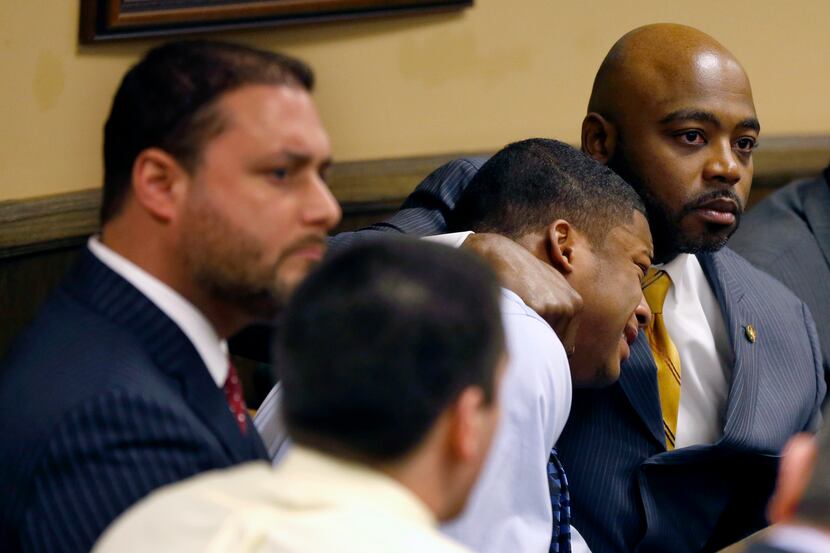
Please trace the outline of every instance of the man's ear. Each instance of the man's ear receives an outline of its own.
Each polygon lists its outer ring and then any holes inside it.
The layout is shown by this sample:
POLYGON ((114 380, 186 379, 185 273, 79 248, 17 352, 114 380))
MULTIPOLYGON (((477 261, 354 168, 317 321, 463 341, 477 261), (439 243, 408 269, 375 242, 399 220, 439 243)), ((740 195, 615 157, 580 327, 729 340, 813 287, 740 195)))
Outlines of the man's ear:
POLYGON ((581 143, 582 151, 604 165, 607 165, 609 161, 613 156, 617 142, 617 135, 616 128, 607 119, 595 112, 590 112, 584 119, 582 124, 581 143))
POLYGON ((476 386, 470 386, 464 389, 447 411, 450 419, 449 424, 449 438, 451 450, 456 458, 462 461, 470 461, 479 457, 483 448, 487 447, 483 425, 486 424, 485 415, 485 399, 483 390, 476 386))
POLYGON ((178 206, 182 200, 187 174, 178 162, 168 153, 158 148, 148 148, 139 153, 134 162, 132 173, 132 191, 138 203, 153 217, 158 220, 168 222, 175 218, 178 206))
POLYGON ((573 266, 574 247, 576 239, 576 234, 572 225, 565 220, 559 219, 550 224, 547 228, 545 240, 550 264, 562 274, 566 276, 572 272, 573 266))
POLYGON ((817 447, 813 436, 805 433, 800 433, 792 437, 785 445, 779 467, 779 472, 775 490, 768 506, 768 517, 772 523, 782 523, 792 519, 811 477, 817 458, 817 447))

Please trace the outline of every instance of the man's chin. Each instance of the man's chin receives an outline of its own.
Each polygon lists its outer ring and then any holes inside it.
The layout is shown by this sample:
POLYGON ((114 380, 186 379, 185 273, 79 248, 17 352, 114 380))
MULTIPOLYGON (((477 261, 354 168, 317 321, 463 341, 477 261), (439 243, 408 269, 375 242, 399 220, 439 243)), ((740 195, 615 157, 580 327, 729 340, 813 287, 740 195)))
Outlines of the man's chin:
POLYGON ((575 388, 586 389, 604 388, 610 386, 619 380, 620 374, 620 365, 612 366, 604 366, 597 369, 590 375, 586 377, 580 377, 573 374, 573 385, 575 388))
POLYGON ((679 253, 687 253, 692 254, 717 251, 724 247, 733 233, 737 230, 737 225, 733 225, 728 227, 718 226, 709 226, 703 229, 697 229, 684 232, 680 235, 676 248, 679 253))
POLYGON ((703 237, 696 237, 689 239, 684 239, 678 246, 677 250, 681 253, 695 254, 699 253, 716 252, 723 248, 727 242, 731 233, 727 235, 719 236, 708 235, 703 237))

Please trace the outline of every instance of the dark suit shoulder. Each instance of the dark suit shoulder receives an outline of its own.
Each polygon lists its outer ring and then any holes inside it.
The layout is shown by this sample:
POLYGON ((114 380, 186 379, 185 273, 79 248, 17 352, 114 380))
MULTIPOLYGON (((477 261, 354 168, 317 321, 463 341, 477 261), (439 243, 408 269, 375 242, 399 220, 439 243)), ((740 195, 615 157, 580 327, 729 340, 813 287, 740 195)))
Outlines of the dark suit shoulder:
MULTIPOLYGON (((774 192, 746 213, 739 228, 729 242, 729 247, 743 255, 752 263, 766 269, 780 260, 780 256, 793 246, 798 250, 805 241, 815 241, 805 209, 809 202, 824 201, 823 195, 830 199, 827 182, 822 175, 814 178, 797 180, 774 192)), ((830 214, 830 203, 827 208, 830 214)))
POLYGON ((25 400, 26 409, 43 416, 57 407, 70 405, 113 387, 155 388, 161 376, 147 370, 153 366, 152 360, 135 336, 77 301, 59 289, 43 308, 31 325, 21 334, 12 346, 0 369, 0 405, 6 396, 14 396, 25 400))

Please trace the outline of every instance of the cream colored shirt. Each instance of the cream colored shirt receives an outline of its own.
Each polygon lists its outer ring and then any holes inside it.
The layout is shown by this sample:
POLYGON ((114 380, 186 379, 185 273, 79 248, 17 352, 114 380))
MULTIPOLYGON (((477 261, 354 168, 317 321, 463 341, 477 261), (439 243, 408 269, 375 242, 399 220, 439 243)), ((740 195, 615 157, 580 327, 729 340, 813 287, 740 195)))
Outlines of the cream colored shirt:
POLYGON ((163 552, 190 553, 327 553, 348 552, 371 553, 464 553, 469 551, 438 532, 435 517, 415 495, 396 481, 367 467, 334 459, 295 445, 287 454, 282 464, 274 470, 266 462, 255 462, 224 470, 210 472, 156 491, 126 512, 109 527, 93 550, 98 553, 163 552))
POLYGON ((676 443, 677 448, 701 444, 713 444, 722 437, 731 378, 732 351, 721 308, 696 256, 688 254, 681 254, 661 267, 673 280, 664 304, 663 315, 667 330, 679 353, 682 379, 676 443))

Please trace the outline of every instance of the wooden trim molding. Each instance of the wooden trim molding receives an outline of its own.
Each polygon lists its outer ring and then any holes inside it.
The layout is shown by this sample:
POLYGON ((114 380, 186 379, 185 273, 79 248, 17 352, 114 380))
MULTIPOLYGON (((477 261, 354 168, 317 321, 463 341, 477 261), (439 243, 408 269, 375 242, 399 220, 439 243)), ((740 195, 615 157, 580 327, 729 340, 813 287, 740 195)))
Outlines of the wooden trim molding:
MULTIPOLYGON (((0 202, 0 259, 11 257, 78 243, 98 229, 98 212, 100 204, 100 189, 88 189, 46 197, 0 202)), ((337 163, 331 169, 330 186, 343 207, 344 219, 368 217, 394 211, 419 182, 433 170, 450 160, 471 155, 488 155, 488 152, 464 153, 457 152, 438 155, 337 163)), ((816 174, 826 167, 830 158, 830 135, 815 136, 783 136, 763 138, 755 156, 754 200, 760 199, 775 188, 793 179, 816 174)))

